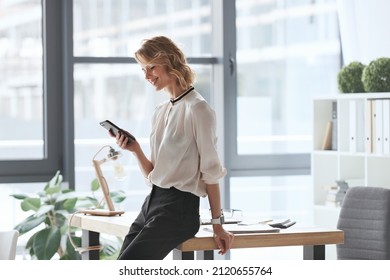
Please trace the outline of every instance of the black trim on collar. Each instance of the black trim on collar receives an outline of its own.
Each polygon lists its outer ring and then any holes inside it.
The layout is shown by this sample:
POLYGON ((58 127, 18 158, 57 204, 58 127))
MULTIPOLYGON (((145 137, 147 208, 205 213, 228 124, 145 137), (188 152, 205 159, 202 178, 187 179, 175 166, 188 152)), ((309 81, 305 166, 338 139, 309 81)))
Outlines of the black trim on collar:
POLYGON ((170 101, 172 104, 172 105, 183 98, 185 96, 193 90, 194 90, 194 88, 192 85, 188 90, 178 97, 176 98, 171 98, 170 101))

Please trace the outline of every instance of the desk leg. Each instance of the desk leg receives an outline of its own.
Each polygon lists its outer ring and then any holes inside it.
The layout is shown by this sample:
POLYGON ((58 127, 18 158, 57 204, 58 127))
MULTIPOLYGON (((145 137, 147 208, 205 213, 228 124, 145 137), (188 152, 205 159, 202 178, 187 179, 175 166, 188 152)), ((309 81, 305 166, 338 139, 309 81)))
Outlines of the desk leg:
POLYGON ((214 251, 212 250, 207 250, 205 251, 197 251, 196 254, 197 260, 214 260, 214 251))
MULTIPOLYGON (((82 247, 86 248, 90 246, 94 246, 99 245, 99 242, 100 234, 97 232, 86 230, 82 230, 82 247)), ((99 250, 92 250, 94 251, 89 251, 82 253, 81 258, 82 256, 82 260, 99 260, 99 250)))
POLYGON ((303 259, 306 260, 325 260, 325 245, 305 245, 307 246, 303 246, 303 259))
MULTIPOLYGON (((173 260, 194 260, 194 252, 182 252, 182 251, 175 248, 173 251, 173 260)), ((212 250, 208 250, 204 251, 197 251, 196 254, 196 259, 199 260, 214 260, 214 251, 212 250)))
POLYGON ((173 260, 194 260, 194 252, 183 252, 180 250, 175 248, 172 252, 173 254, 173 260))

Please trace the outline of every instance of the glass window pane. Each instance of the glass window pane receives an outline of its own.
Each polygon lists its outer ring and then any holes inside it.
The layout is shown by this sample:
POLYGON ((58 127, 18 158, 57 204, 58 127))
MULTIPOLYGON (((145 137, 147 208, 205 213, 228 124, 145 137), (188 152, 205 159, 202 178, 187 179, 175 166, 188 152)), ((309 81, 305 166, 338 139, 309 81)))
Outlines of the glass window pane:
POLYGON ((151 0, 113 0, 109 1, 101 0, 74 0, 74 56, 133 56, 135 49, 143 39, 156 35, 164 35, 168 36, 178 43, 183 45, 183 49, 187 56, 211 55, 211 49, 211 0, 173 0, 169 1, 151 0))
MULTIPOLYGON (((76 64, 74 71, 75 88, 74 95, 75 129, 75 165, 76 187, 78 191, 89 191, 91 181, 96 177, 92 165, 92 159, 99 149, 105 145, 111 145, 116 149, 115 139, 111 138, 106 130, 100 126, 99 122, 108 119, 132 133, 140 143, 146 155, 149 156, 149 135, 151 127, 151 118, 156 105, 169 98, 164 92, 155 92, 154 88, 146 81, 140 67, 136 64, 116 64, 76 64)), ((115 181, 113 167, 107 164, 101 167, 111 190, 121 189, 127 191, 129 195, 122 207, 127 211, 139 210, 144 197, 149 190, 134 158, 129 152, 125 152, 121 159, 124 164, 127 175, 124 181, 115 181)), ((210 95, 212 66, 192 66, 197 75, 197 81, 194 86, 201 94, 210 95)), ((105 156, 106 150, 100 155, 105 156)))
POLYGON ((231 207, 235 209, 242 209, 244 217, 252 218, 254 216, 258 218, 263 217, 277 218, 290 217, 296 220, 307 222, 311 221, 312 206, 313 202, 311 185, 311 177, 306 175, 297 175, 293 176, 275 176, 253 177, 232 177, 230 180, 230 188, 231 192, 230 199, 231 207))
POLYGON ((44 155, 43 126, 43 96, 42 83, 43 79, 42 62, 42 10, 41 1, 35 0, 27 0, 25 1, 0 1, 0 116, 0 160, 31 159, 42 159, 44 155))
POLYGON ((237 114, 238 154, 268 154, 309 153, 312 146, 311 128, 312 118, 311 105, 312 97, 316 95, 327 95, 337 93, 337 76, 340 66, 340 50, 337 20, 336 0, 328 0, 316 1, 306 0, 294 1, 290 0, 274 1, 250 0, 241 0, 236 2, 237 16, 237 43, 238 81, 237 114))

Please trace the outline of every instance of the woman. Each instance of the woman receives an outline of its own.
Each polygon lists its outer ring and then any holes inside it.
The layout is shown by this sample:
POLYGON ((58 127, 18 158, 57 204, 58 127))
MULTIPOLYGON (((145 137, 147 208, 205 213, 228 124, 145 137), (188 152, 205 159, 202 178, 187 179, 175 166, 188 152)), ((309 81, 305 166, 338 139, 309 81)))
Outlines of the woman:
POLYGON ((198 92, 193 88, 194 74, 181 50, 168 37, 159 36, 144 41, 141 47, 135 54, 135 58, 145 74, 145 79, 153 85, 157 91, 165 90, 169 95, 170 99, 156 107, 152 120, 152 131, 150 136, 151 158, 146 157, 137 141, 133 141, 129 143, 125 135, 117 135, 116 142, 120 147, 133 153, 143 174, 152 185, 152 191, 146 198, 139 215, 133 223, 123 243, 118 259, 162 259, 179 244, 192 237, 198 232, 200 226, 199 211, 199 198, 208 196, 211 212, 215 240, 220 250, 219 254, 225 254, 231 247, 234 236, 223 229, 219 185, 218 180, 226 175, 226 169, 220 164, 216 148, 216 124, 214 112, 198 92))

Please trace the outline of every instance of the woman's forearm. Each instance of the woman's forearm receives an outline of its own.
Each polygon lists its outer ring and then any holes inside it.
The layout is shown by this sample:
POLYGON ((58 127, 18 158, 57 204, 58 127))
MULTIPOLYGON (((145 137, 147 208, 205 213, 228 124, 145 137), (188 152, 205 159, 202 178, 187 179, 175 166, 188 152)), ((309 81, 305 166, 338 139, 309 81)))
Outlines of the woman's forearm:
POLYGON ((221 206, 220 193, 219 184, 208 184, 206 188, 211 211, 212 218, 217 218, 221 216, 221 206))
POLYGON ((133 155, 136 157, 138 165, 141 171, 145 178, 147 178, 149 174, 153 169, 153 165, 151 161, 146 157, 143 151, 139 146, 138 148, 132 151, 133 155))

